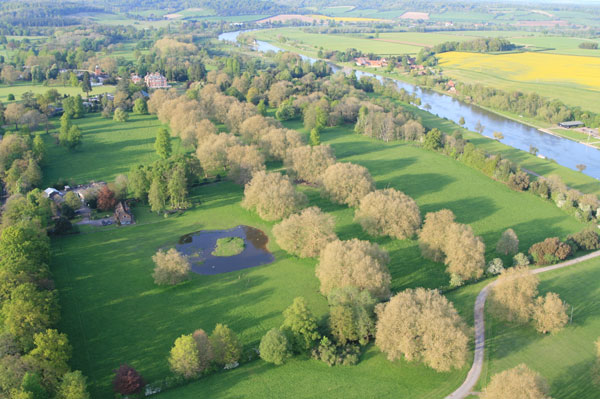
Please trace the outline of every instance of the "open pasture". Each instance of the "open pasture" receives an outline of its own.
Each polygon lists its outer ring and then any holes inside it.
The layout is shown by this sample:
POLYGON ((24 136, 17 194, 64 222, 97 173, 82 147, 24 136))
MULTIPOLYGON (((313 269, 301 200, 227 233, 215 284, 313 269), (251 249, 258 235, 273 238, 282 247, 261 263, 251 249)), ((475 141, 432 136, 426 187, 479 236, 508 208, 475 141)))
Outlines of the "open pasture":
MULTIPOLYGON (((263 333, 282 322, 281 313, 296 296, 304 296, 320 319, 326 312, 325 299, 319 294, 313 259, 300 260, 281 251, 274 242, 270 224, 241 208, 242 187, 226 182, 198 187, 193 192, 193 200, 199 204, 181 216, 168 218, 149 217, 148 208, 141 206, 135 209, 137 225, 119 228, 96 229, 80 235, 54 239, 52 268, 61 297, 63 316, 60 326, 75 347, 73 365, 89 376, 94 397, 108 396, 112 370, 122 362, 131 363, 151 382, 168 374, 166 357, 174 339, 199 327, 210 331, 218 321, 229 324, 248 349, 256 346, 263 333), (231 228, 240 224, 258 227, 270 237, 268 246, 275 256, 275 262, 269 265, 215 276, 196 276, 180 286, 164 288, 155 286, 151 278, 152 264, 151 257, 157 249, 173 243, 182 235, 198 230, 231 228)), ((492 259, 495 242, 506 228, 513 227, 521 240, 522 250, 549 235, 564 236, 582 228, 581 224, 551 204, 531 195, 515 192, 476 171, 445 156, 402 143, 384 143, 353 134, 350 126, 324 130, 321 137, 324 142, 332 145, 340 161, 352 161, 366 166, 375 178, 377 188, 396 187, 416 199, 423 213, 448 208, 454 211, 459 222, 470 224, 487 244, 487 257, 492 259)), ((370 389, 384 396, 391 392, 405 392, 407 396, 421 398, 444 396, 459 384, 467 369, 439 375, 418 364, 388 363, 374 347, 363 354, 363 362, 356 368, 329 368, 316 361, 298 359, 283 367, 275 368, 258 361, 231 372, 213 376, 169 393, 163 397, 197 397, 199 392, 232 397, 252 393, 276 396, 302 375, 320 392, 349 397, 364 397, 365 391, 356 391, 351 381, 361 376, 366 385, 368 375, 384 377, 371 380, 370 389), (334 391, 324 382, 340 377, 334 391), (257 385, 255 378, 265 382, 257 385)), ((79 172, 78 180, 91 179, 108 180, 140 161, 148 162, 156 157, 151 146, 158 122, 152 117, 136 117, 119 128, 141 123, 139 131, 115 131, 115 123, 90 116, 75 123, 90 123, 88 130, 83 124, 84 146, 102 151, 93 162, 59 161, 69 156, 56 147, 51 150, 49 161, 55 168, 50 177, 79 172)), ((374 240, 389 252, 393 291, 420 286, 435 288, 449 283, 443 265, 422 259, 416 240, 395 240, 380 238, 374 240)), ((353 210, 322 199, 315 188, 301 187, 313 204, 334 215, 338 237, 370 239, 353 220, 353 210)), ((291 121, 287 127, 298 127, 298 121, 291 121)), ((298 391, 297 397, 305 397, 309 392, 298 391)), ((466 307, 473 306, 463 298, 466 307)))
POLYGON ((596 283, 600 277, 600 260, 595 259, 560 270, 540 274, 540 284, 539 289, 541 296, 549 291, 558 293, 563 300, 573 307, 573 315, 572 324, 568 324, 563 330, 553 335, 543 335, 535 331, 533 327, 510 325, 494 318, 488 313, 486 317, 486 356, 480 386, 485 386, 493 374, 524 363, 547 379, 551 389, 550 395, 555 398, 573 399, 597 397, 598 388, 592 384, 592 370, 596 357, 596 350, 594 342, 600 335, 600 303, 598 299, 600 292, 596 283))

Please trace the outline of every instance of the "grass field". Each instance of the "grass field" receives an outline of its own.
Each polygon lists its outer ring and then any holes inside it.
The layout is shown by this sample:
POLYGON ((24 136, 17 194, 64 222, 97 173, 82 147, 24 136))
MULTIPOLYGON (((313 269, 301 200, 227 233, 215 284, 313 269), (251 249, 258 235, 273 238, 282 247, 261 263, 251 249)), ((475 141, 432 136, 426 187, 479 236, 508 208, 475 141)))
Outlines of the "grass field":
MULTIPOLYGON (((130 362, 151 382, 168 374, 166 357, 174 339, 197 328, 211 330, 218 321, 229 324, 247 347, 255 346, 264 333, 281 322, 281 312, 297 296, 305 296, 319 318, 326 314, 325 300, 318 292, 318 283, 314 275, 315 260, 300 260, 282 252, 272 240, 271 225, 239 207, 243 189, 231 183, 223 182, 194 189, 194 200, 201 203, 182 216, 165 219, 150 215, 145 207, 135 209, 137 226, 90 230, 85 234, 54 239, 52 268, 61 297, 62 315, 61 330, 67 333, 74 348, 73 366, 89 376, 94 397, 107 397, 112 370, 122 362, 130 362), (197 230, 230 228, 241 224, 256 226, 270 235, 269 247, 275 254, 276 261, 269 265, 216 276, 195 276, 191 281, 177 287, 159 288, 151 282, 152 256, 157 249, 175 242, 182 235, 197 230)), ((323 131, 321 139, 333 146, 339 160, 356 162, 370 169, 378 188, 395 187, 414 197, 424 213, 445 208, 453 209, 459 222, 469 223, 488 245, 487 258, 494 257, 493 248, 502 231, 511 226, 518 233, 523 249, 549 235, 565 236, 583 226, 550 203, 530 195, 514 192, 474 170, 444 156, 402 143, 384 143, 353 134, 350 126, 323 131)), ((311 390, 341 397, 366 397, 367 387, 356 388, 351 380, 371 381, 372 396, 385 396, 392 392, 404 392, 404 396, 422 398, 443 396, 457 386, 466 373, 466 369, 444 374, 436 374, 420 365, 389 364, 373 347, 364 356, 364 363, 355 368, 328 368, 317 362, 299 359, 282 368, 273 368, 259 361, 223 375, 218 375, 169 393, 165 397, 197 397, 199 392, 230 397, 265 395, 277 396, 301 375, 311 390), (328 381, 339 378, 333 391, 328 381)), ((52 174, 108 180, 138 161, 155 157, 150 143, 158 123, 150 117, 136 117, 125 125, 139 123, 141 132, 117 131, 113 122, 90 116, 80 121, 90 127, 87 134, 84 125, 84 151, 100 150, 93 162, 65 161, 70 155, 53 148, 47 162, 54 167, 52 174), (128 134, 140 134, 132 139, 128 134)), ((382 238, 374 240, 389 251, 393 290, 422 286, 434 288, 449 283, 443 265, 421 259, 416 240, 400 241, 382 238)), ((315 189, 303 187, 311 202, 336 217, 336 232, 343 239, 354 237, 370 239, 353 220, 353 210, 323 200, 315 189)), ((298 128, 300 123, 293 120, 287 127, 298 128)), ((306 387, 297 397, 310 396, 306 387)), ((467 308, 468 299, 458 298, 467 308)))
MULTIPOLYGON (((117 174, 128 172, 131 166, 149 163, 158 159, 153 146, 157 131, 161 123, 153 116, 143 116, 131 114, 128 122, 122 123, 115 122, 111 119, 103 119, 98 112, 73 121, 82 131, 82 146, 74 151, 70 152, 65 148, 57 145, 55 139, 49 136, 44 135, 48 151, 47 160, 44 166, 44 186, 51 185, 63 177, 75 184, 81 184, 93 180, 112 181, 117 174)), ((172 143, 175 152, 179 151, 180 140, 173 138, 172 143)), ((60 123, 56 120, 55 125, 60 123)))
MULTIPOLYGON (((78 94, 85 98, 85 94, 80 87, 66 86, 46 86, 39 84, 35 84, 19 82, 12 85, 0 85, 0 101, 7 102, 7 98, 9 94, 14 94, 16 102, 20 100, 23 93, 30 91, 36 94, 44 93, 50 89, 56 89, 61 94, 74 95, 78 94)), ((109 93, 111 93, 115 90, 115 86, 108 85, 104 86, 96 86, 92 88, 90 95, 109 93)))
POLYGON ((486 314, 486 359, 480 385, 487 384, 492 375, 501 371, 523 363, 544 376, 549 382, 552 397, 566 399, 598 398, 598 388, 591 384, 591 368, 594 363, 596 351, 594 342, 600 335, 600 304, 597 299, 600 294, 597 282, 600 277, 600 260, 596 259, 560 270, 540 274, 540 295, 550 291, 558 293, 560 297, 573 307, 573 323, 555 335, 543 335, 538 333, 530 326, 518 326, 508 325, 486 314))

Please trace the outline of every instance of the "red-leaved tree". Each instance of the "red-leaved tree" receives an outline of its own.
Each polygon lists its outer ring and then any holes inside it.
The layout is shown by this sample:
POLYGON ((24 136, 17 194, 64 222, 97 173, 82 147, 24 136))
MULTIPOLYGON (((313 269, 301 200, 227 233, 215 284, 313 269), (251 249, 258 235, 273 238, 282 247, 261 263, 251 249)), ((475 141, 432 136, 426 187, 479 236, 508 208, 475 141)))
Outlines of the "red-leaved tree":
POLYGON ((117 200, 116 202, 115 194, 108 186, 104 186, 99 192, 97 198, 97 208, 103 211, 111 210, 115 207, 117 200))
POLYGON ((132 367, 126 364, 122 364, 119 368, 115 370, 115 376, 113 380, 113 387, 116 392, 122 395, 130 395, 135 394, 141 391, 146 384, 144 380, 140 374, 132 367))

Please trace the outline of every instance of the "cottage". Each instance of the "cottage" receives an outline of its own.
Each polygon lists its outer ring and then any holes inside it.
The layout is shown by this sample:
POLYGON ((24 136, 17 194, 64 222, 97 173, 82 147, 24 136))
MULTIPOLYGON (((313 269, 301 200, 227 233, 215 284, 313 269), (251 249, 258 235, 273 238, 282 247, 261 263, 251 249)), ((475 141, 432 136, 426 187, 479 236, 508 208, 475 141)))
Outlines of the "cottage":
POLYGON ((60 191, 57 190, 57 189, 50 187, 44 190, 44 196, 51 199, 55 196, 57 195, 60 196, 60 191))
POLYGON ((562 122, 558 123, 559 126, 565 128, 575 128, 584 126, 584 123, 580 121, 564 121, 566 122, 562 122))
POLYGON ((121 225, 129 225, 133 223, 133 216, 128 205, 124 201, 120 201, 115 208, 115 215, 114 213, 115 222, 121 225))
POLYGON ((387 66, 388 64, 386 59, 384 58, 380 60, 374 60, 368 59, 364 57, 359 57, 355 59, 355 61, 357 66, 362 66, 373 67, 377 68, 387 66))
POLYGON ((157 72, 151 74, 147 74, 144 79, 145 82, 147 87, 152 89, 161 88, 168 88, 167 79, 161 74, 157 72))
POLYGON ((143 80, 139 75, 135 74, 131 74, 131 76, 130 78, 134 84, 138 84, 139 83, 143 80))

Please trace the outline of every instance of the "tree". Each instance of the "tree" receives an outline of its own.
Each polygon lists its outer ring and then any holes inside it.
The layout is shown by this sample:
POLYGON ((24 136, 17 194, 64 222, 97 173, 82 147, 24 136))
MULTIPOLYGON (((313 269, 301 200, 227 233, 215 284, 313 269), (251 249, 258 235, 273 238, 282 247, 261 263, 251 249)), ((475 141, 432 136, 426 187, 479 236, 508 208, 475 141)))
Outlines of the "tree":
POLYGON ((468 280, 472 278, 479 278, 483 274, 483 270, 485 266, 485 246, 481 238, 475 236, 470 226, 453 222, 446 231, 446 241, 443 248, 445 256, 445 263, 447 266, 447 271, 451 276, 456 275, 462 280, 468 280))
POLYGON ((547 238, 543 241, 532 245, 529 250, 529 253, 538 265, 542 265, 553 264, 565 259, 570 255, 572 250, 570 245, 562 242, 556 237, 550 237, 552 238, 547 238))
POLYGON ((261 99, 258 104, 257 106, 257 110, 259 114, 264 116, 267 112, 267 108, 263 99, 261 99))
POLYGON ((62 380, 59 385, 57 389, 57 399, 89 399, 90 397, 87 388, 87 383, 86 378, 81 372, 77 370, 78 371, 69 372, 63 375, 62 380))
POLYGON ((499 240, 496 247, 496 252, 500 254, 514 256, 518 251, 519 241, 517 236, 513 229, 510 228, 504 231, 499 240))
POLYGON ((459 120, 458 124, 462 126, 465 124, 465 120, 464 117, 461 116, 459 120))
POLYGON ((203 141, 199 141, 196 151, 196 156, 199 160, 205 173, 212 172, 216 172, 220 171, 226 167, 228 160, 228 152, 231 147, 239 144, 239 141, 237 137, 233 135, 225 133, 221 133, 217 135, 215 134, 208 135, 203 141))
POLYGON ((196 346, 198 350, 198 363, 202 371, 206 370, 210 365, 214 357, 212 348, 209 337, 203 329, 199 329, 193 332, 193 337, 196 343, 196 346))
POLYGON ((91 85, 90 74, 86 70, 83 74, 81 85, 82 91, 87 94, 86 95, 89 99, 89 92, 93 91, 92 90, 91 85))
POLYGON ((247 209, 254 210, 262 219, 270 221, 284 218, 297 211, 307 202, 306 197, 303 193, 297 192, 288 178, 277 172, 268 173, 263 170, 254 174, 253 178, 246 186, 244 190, 244 198, 242 202, 242 206, 247 209))
POLYGON ((436 290, 429 290, 422 288, 404 290, 392 297, 388 303, 379 307, 377 313, 378 319, 376 329, 376 344, 387 357, 391 361, 404 357, 408 361, 422 361, 427 365, 437 371, 448 371, 454 368, 461 369, 467 360, 469 339, 467 326, 458 314, 451 302, 436 290))
POLYGON ((35 135, 34 139, 33 140, 33 146, 32 150, 35 158, 38 162, 42 162, 44 159, 46 155, 47 150, 43 139, 41 135, 35 135))
POLYGON ((134 101, 133 112, 137 114, 143 115, 147 115, 148 113, 148 107, 146 102, 142 97, 138 98, 134 101))
POLYGON ((354 220, 358 222, 367 233, 373 236, 388 236, 402 240, 414 236, 417 232, 421 224, 421 217, 419 209, 416 203, 413 199, 402 192, 389 187, 389 189, 375 191, 368 194, 361 200, 359 208, 356 210, 354 220))
POLYGON ((259 350, 260 356, 264 361, 278 365, 282 365, 291 355, 287 338, 279 329, 273 328, 266 333, 260 341, 259 350))
POLYGON ((22 396, 18 396, 18 394, 12 395, 11 394, 11 398, 20 399, 47 399, 50 397, 48 392, 44 387, 40 377, 38 373, 27 371, 23 377, 21 384, 21 390, 22 396))
POLYGON ((526 266, 517 266, 503 271, 491 290, 490 297, 490 309, 496 316, 510 322, 515 322, 523 324, 528 322, 531 317, 534 299, 537 294, 537 289, 539 282, 537 275, 534 275, 526 266))
POLYGON ((329 308, 329 325, 331 333, 339 344, 345 345, 349 342, 358 342, 362 345, 366 345, 369 341, 370 337, 375 334, 374 311, 375 305, 377 301, 365 290, 362 291, 355 287, 350 286, 332 291, 328 296, 329 308))
POLYGON ((328 296, 334 289, 352 286, 369 291, 375 298, 384 299, 389 297, 389 289, 391 278, 387 266, 389 259, 387 252, 374 243, 354 239, 346 241, 332 241, 322 250, 319 263, 316 268, 316 275, 319 279, 321 293, 328 296))
POLYGON ((549 399, 549 388, 545 380, 537 373, 528 368, 524 363, 517 366, 494 375, 481 396, 480 394, 481 399, 504 399, 508 398, 515 399, 549 399))
POLYGON ((221 366, 224 366, 237 363, 241 356, 242 347, 238 339, 231 329, 226 325, 218 323, 217 324, 210 337, 215 363, 221 366))
POLYGON ((171 371, 187 379, 195 378, 199 377, 202 371, 199 359, 199 351, 195 340, 191 334, 187 335, 183 335, 176 339, 174 345, 171 349, 169 359, 168 359, 171 371))
POLYGON ((71 150, 73 150, 82 145, 82 135, 79 127, 74 125, 69 129, 67 137, 66 146, 71 150))
POLYGON ((12 103, 7 105, 4 112, 4 116, 7 122, 15 124, 15 130, 18 130, 18 125, 20 122, 21 118, 27 110, 23 104, 17 103, 12 103))
POLYGON ((444 209, 439 211, 427 213, 425 217, 425 221, 419 235, 419 246, 423 257, 438 262, 443 261, 445 257, 444 252, 444 248, 447 238, 447 229, 455 223, 455 217, 451 210, 444 209))
POLYGON ((324 213, 317 207, 305 208, 301 213, 293 214, 272 228, 277 244, 283 249, 293 255, 304 258, 318 256, 323 248, 330 242, 338 238, 334 232, 335 224, 335 220, 331 215, 324 213))
POLYGON ((374 182, 368 170, 363 166, 350 163, 337 163, 327 168, 322 177, 322 195, 326 196, 336 203, 352 206, 356 206, 360 203, 361 199, 374 190, 374 182))
POLYGON ((483 134, 484 130, 485 130, 485 126, 482 125, 480 121, 478 121, 475 126, 475 131, 479 133, 479 134, 483 134))
POLYGON ((169 158, 171 154, 172 150, 169 132, 164 128, 160 128, 158 131, 155 143, 155 149, 160 158, 165 159, 169 158))
POLYGON ((492 275, 497 275, 501 273, 504 269, 504 265, 502 259, 498 258, 495 258, 488 263, 487 272, 492 275))
POLYGON ((117 122, 125 122, 128 120, 129 116, 129 115, 126 111, 121 108, 116 108, 113 115, 113 120, 117 122))
POLYGON ((58 320, 59 313, 58 312, 56 294, 54 291, 40 291, 31 283, 24 283, 13 289, 11 295, 11 300, 4 302, 0 312, 4 320, 4 330, 12 334, 17 337, 21 348, 28 350, 34 345, 34 334, 44 331, 58 320))
POLYGON ((493 133, 494 138, 499 141, 504 139, 504 135, 501 132, 495 131, 493 133))
POLYGON ((109 185, 104 185, 98 193, 97 198, 97 208, 102 211, 106 211, 114 209, 116 205, 117 201, 115 197, 115 193, 107 186, 109 185))
POLYGON ((174 208, 179 208, 179 209, 187 207, 187 196, 188 192, 187 189, 187 181, 184 168, 180 163, 174 167, 169 179, 167 186, 168 191, 170 199, 171 206, 174 208))
POLYGON ((238 184, 244 185, 248 183, 257 172, 265 170, 265 162, 264 157, 256 145, 234 145, 227 150, 227 166, 228 172, 227 177, 238 184))
POLYGON ((289 149, 284 162, 287 169, 288 174, 294 179, 311 183, 319 183, 322 175, 328 167, 335 163, 335 157, 331 148, 329 145, 319 145, 317 146, 303 146, 289 149))
POLYGON ((72 349, 65 334, 61 333, 54 329, 49 329, 44 332, 38 333, 34 335, 34 349, 27 355, 37 370, 41 370, 43 379, 48 386, 56 386, 61 376, 68 372, 70 368, 68 363, 72 353, 72 349))
POLYGON ((154 282, 159 285, 173 285, 178 284, 188 279, 191 266, 188 257, 182 254, 174 248, 172 248, 167 251, 160 250, 151 258, 155 264, 153 275, 154 282))
POLYGON ((548 292, 545 297, 537 297, 535 303, 534 302, 532 315, 536 328, 536 330, 544 334, 549 332, 554 333, 562 329, 567 324, 568 320, 567 310, 568 308, 567 304, 561 300, 558 294, 552 292, 548 292))
POLYGON ((320 137, 320 128, 316 127, 315 127, 311 129, 310 133, 310 137, 309 141, 311 146, 317 146, 321 144, 320 137))
POLYGON ((160 177, 155 177, 150 185, 148 193, 148 200, 151 207, 152 212, 156 212, 159 213, 165 210, 167 198, 166 197, 164 183, 160 177))
POLYGON ((114 391, 126 396, 136 394, 142 391, 142 390, 146 384, 141 375, 132 367, 126 364, 122 364, 118 369, 114 370, 115 374, 113 381, 113 387, 114 391))
POLYGON ((290 344, 296 352, 302 352, 311 348, 319 337, 318 328, 316 319, 308 307, 306 301, 303 297, 297 297, 289 307, 285 309, 283 313, 284 319, 282 326, 283 330, 289 333, 291 340, 290 344))
POLYGON ((514 190, 520 191, 524 191, 528 189, 530 184, 530 180, 528 174, 522 171, 518 171, 518 172, 509 176, 508 186, 514 190))
POLYGON ((442 147, 442 132, 436 128, 434 128, 427 133, 425 137, 425 140, 423 144, 423 148, 431 150, 437 150, 442 147))

